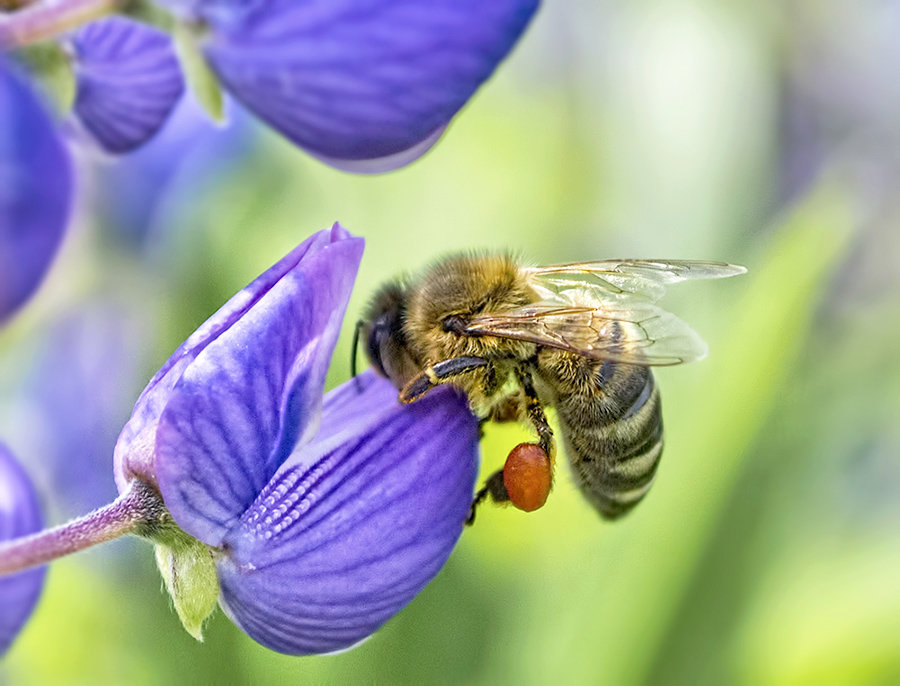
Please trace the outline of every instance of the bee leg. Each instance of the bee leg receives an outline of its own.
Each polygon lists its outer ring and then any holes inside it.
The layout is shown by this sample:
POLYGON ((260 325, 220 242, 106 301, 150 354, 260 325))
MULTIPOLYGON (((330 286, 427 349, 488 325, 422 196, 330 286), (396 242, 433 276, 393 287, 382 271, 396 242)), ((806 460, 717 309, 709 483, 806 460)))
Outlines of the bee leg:
POLYGON ((465 525, 470 526, 475 522, 476 509, 489 495, 494 502, 500 503, 509 501, 509 496, 504 482, 503 471, 502 469, 494 473, 485 481, 484 486, 477 491, 473 499, 465 525))
POLYGON ((530 371, 522 366, 517 366, 516 371, 516 376, 525 396, 525 409, 528 417, 537 432, 540 446, 552 462, 555 457, 555 446, 553 438, 553 431, 547 419, 534 387, 530 371))
POLYGON ((462 356, 444 360, 423 370, 409 381, 401 390, 399 394, 400 402, 409 403, 419 398, 432 388, 448 381, 454 377, 478 369, 485 368, 490 378, 494 376, 493 367, 489 361, 483 358, 471 356, 462 356))

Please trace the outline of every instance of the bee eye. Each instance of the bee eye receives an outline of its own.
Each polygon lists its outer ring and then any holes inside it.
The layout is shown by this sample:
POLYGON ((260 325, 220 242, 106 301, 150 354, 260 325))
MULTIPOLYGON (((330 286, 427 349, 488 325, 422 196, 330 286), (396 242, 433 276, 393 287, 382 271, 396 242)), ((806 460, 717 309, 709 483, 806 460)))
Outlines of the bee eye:
POLYGON ((366 351, 370 361, 384 377, 389 376, 386 370, 384 358, 386 354, 386 349, 390 342, 392 331, 392 320, 389 314, 385 313, 380 316, 370 325, 366 351))
POLYGON ((447 332, 453 332, 461 335, 461 334, 465 333, 466 323, 463 318, 457 315, 452 315, 447 317, 443 321, 443 330, 447 332))

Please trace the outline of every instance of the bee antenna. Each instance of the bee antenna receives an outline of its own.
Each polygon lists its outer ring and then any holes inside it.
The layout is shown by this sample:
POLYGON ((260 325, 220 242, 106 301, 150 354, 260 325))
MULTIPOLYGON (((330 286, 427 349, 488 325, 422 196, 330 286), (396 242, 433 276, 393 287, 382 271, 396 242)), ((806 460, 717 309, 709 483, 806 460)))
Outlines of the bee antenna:
POLYGON ((357 365, 358 349, 360 334, 360 332, 365 323, 364 320, 360 319, 356 323, 352 340, 351 349, 352 347, 350 368, 351 372, 351 377, 357 377, 357 365))

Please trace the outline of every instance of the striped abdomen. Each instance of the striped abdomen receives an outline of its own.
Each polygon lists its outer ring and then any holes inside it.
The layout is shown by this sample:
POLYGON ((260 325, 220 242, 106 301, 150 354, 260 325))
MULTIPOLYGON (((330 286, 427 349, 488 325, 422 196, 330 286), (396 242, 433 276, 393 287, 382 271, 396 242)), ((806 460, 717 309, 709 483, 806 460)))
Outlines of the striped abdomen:
POLYGON ((643 498, 652 484, 663 446, 660 394, 648 367, 621 363, 599 362, 579 358, 567 361, 565 377, 557 376, 555 380, 555 400, 566 449, 580 490, 604 518, 616 518, 626 513, 643 498))

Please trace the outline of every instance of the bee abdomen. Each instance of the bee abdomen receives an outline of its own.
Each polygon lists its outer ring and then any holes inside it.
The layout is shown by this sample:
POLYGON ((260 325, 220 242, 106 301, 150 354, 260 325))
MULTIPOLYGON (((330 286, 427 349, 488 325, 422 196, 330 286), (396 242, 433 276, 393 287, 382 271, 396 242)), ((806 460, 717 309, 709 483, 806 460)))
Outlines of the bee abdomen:
POLYGON ((650 370, 617 364, 617 379, 599 390, 604 399, 571 396, 557 403, 568 454, 580 489, 604 518, 616 518, 630 511, 646 494, 652 485, 663 447, 663 434, 659 393, 650 370), (635 387, 635 378, 643 382, 635 387))

